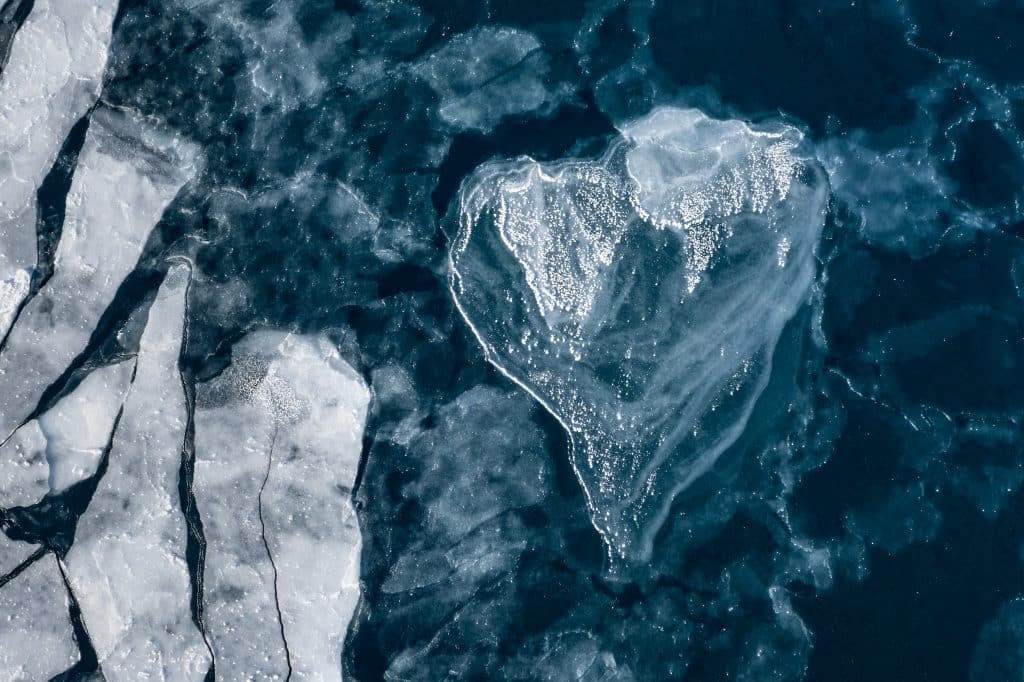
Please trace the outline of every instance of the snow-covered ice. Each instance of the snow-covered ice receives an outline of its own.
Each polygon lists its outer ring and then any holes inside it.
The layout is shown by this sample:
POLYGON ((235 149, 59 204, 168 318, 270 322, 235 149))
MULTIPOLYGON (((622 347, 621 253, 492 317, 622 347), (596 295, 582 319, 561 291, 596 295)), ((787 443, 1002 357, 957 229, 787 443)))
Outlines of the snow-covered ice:
POLYGON ((202 680, 210 666, 209 652, 191 616, 189 572, 185 559, 186 529, 178 492, 178 479, 188 414, 178 360, 181 348, 190 268, 182 264, 171 268, 152 306, 139 349, 136 371, 111 448, 105 473, 85 513, 80 517, 74 543, 64 562, 106 680, 135 680, 154 675, 163 680, 202 680))
POLYGON ((357 599, 361 538, 350 495, 358 464, 369 390, 326 338, 257 331, 232 348, 232 363, 219 377, 198 387, 195 420, 195 493, 207 544, 204 584, 206 621, 219 675, 226 679, 277 678, 292 672, 301 679, 340 680, 342 642, 357 599))

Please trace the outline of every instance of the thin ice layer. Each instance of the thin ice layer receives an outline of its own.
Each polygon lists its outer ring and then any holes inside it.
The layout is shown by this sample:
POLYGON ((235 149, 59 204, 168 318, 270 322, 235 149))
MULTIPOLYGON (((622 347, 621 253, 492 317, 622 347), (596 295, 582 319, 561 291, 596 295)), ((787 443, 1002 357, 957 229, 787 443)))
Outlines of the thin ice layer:
POLYGON ((153 303, 139 349, 136 372, 108 457, 107 469, 85 513, 79 519, 74 543, 65 560, 68 575, 106 680, 135 680, 156 675, 161 680, 202 680, 210 667, 209 652, 191 616, 189 572, 185 558, 186 528, 177 486, 188 413, 178 362, 182 343, 189 269, 186 265, 173 266, 153 303))
POLYGON ((462 187, 460 229, 452 249, 453 292, 457 303, 493 363, 537 397, 562 422, 572 437, 574 467, 587 495, 594 525, 602 534, 613 558, 644 561, 674 497, 710 468, 721 453, 737 439, 770 373, 772 353, 783 327, 806 298, 814 275, 815 249, 823 225, 828 183, 817 165, 799 155, 800 131, 785 126, 753 127, 741 122, 713 120, 697 110, 662 108, 621 128, 621 136, 600 160, 540 164, 527 158, 484 166, 462 187))
POLYGON ((66 590, 55 556, 47 554, 32 564, 15 578, 0 588, 0 670, 6 680, 46 680, 69 668, 79 660, 79 653, 69 616, 66 590))
POLYGON ((367 387, 326 338, 264 332, 252 334, 233 348, 231 366, 213 381, 197 387, 195 493, 207 544, 204 584, 205 617, 219 675, 231 680, 284 678, 290 670, 300 679, 341 680, 341 646, 358 597, 360 534, 350 496, 358 464, 369 393, 367 387))
POLYGON ((194 172, 194 150, 178 138, 153 131, 138 117, 114 110, 99 110, 93 115, 67 199, 66 218, 56 255, 52 279, 25 306, 0 353, 0 437, 6 437, 31 413, 44 391, 85 347, 94 328, 122 282, 135 266, 147 237, 168 204, 194 172))
POLYGON ((73 125, 99 97, 117 0, 99 0, 84 3, 77 0, 36 0, 31 12, 13 39, 8 61, 0 77, 0 190, 0 339, 6 333, 21 302, 28 293, 32 270, 36 262, 36 193, 73 125))

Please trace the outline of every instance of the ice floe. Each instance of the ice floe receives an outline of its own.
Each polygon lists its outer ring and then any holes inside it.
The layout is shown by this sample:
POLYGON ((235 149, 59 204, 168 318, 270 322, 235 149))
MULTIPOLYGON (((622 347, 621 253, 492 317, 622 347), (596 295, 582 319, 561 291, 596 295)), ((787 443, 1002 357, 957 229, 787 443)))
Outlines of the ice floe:
POLYGON ((69 580, 78 601, 106 680, 134 680, 154 675, 164 680, 202 680, 210 667, 210 654, 191 615, 189 574, 185 558, 187 531, 178 492, 178 479, 188 417, 187 404, 178 364, 181 349, 190 267, 180 264, 171 268, 151 308, 140 346, 135 374, 108 457, 105 472, 85 513, 80 517, 74 544, 65 559, 69 580))
POLYGON ((135 362, 129 360, 92 370, 75 388, 41 416, 18 429, 9 440, 0 447, 0 507, 23 506, 35 503, 48 492, 58 493, 94 474, 109 443, 128 388, 135 362))
POLYGON ((8 60, 0 77, 0 181, 0 339, 6 333, 22 301, 29 292, 31 274, 36 263, 36 193, 73 125, 95 102, 99 95, 117 1, 106 0, 84 3, 73 0, 37 0, 12 42, 8 60))
POLYGON ((360 534, 350 495, 358 464, 369 393, 367 387, 326 338, 257 331, 233 347, 231 364, 219 377, 198 386, 195 416, 195 494, 207 545, 204 578, 205 620, 218 672, 223 679, 284 678, 290 673, 309 679, 340 680, 342 642, 358 596, 360 534))
POLYGON ((488 131, 494 128, 504 116, 527 113, 538 109, 555 99, 543 80, 547 70, 544 53, 540 43, 534 35, 525 31, 504 27, 485 27, 474 32, 455 36, 449 43, 413 66, 412 73, 426 81, 441 98, 438 114, 444 122, 454 127, 488 131))

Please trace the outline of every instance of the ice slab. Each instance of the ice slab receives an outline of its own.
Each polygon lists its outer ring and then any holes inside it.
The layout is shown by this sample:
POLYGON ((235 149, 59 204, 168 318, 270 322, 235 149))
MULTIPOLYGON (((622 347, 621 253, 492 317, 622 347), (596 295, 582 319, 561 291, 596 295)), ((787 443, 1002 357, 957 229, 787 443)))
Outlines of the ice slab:
POLYGON ((41 680, 48 679, 74 665, 79 660, 79 651, 75 642, 69 612, 66 590, 55 556, 48 554, 33 563, 15 578, 0 588, 0 669, 4 678, 10 680, 41 680))
POLYGON ((126 361, 96 369, 88 374, 74 390, 65 396, 43 415, 19 428, 7 442, 0 446, 0 507, 25 506, 38 502, 47 492, 58 493, 94 474, 108 445, 129 384, 134 366, 134 361, 126 361))
POLYGON ((64 562, 106 680, 135 680, 156 675, 161 680, 202 680, 210 667, 210 654, 191 616, 189 570, 185 559, 186 529, 178 492, 178 480, 188 415, 182 380, 178 369, 190 272, 187 265, 175 265, 169 272, 152 305, 140 346, 135 374, 109 454, 107 468, 85 513, 79 519, 74 543, 64 562))
POLYGON ((205 618, 219 676, 232 680, 284 678, 291 672, 299 679, 340 680, 342 643, 358 597, 360 534, 351 499, 369 396, 366 385, 325 338, 258 331, 233 347, 231 366, 215 379, 198 387, 195 417, 195 497, 203 523, 207 549, 204 580, 205 618))
POLYGON ((457 305, 493 363, 542 402, 560 420, 572 438, 573 465, 587 495, 592 521, 604 538, 612 559, 645 562, 674 497, 710 468, 722 452, 736 440, 768 379, 775 345, 786 322, 807 299, 815 271, 815 249, 823 226, 828 189, 823 170, 801 153, 802 135, 794 128, 713 119, 696 110, 660 108, 622 127, 621 134, 601 159, 542 164, 527 158, 482 166, 461 188, 459 232, 451 249, 452 288, 457 305))
POLYGON ((134 268, 148 235, 166 207, 195 170, 194 148, 176 137, 154 131, 139 117, 119 111, 102 109, 94 112, 67 199, 65 224, 57 250, 52 279, 25 305, 0 354, 0 438, 5 438, 32 412, 45 388, 58 378, 87 343, 91 334, 122 281, 134 268))
POLYGON ((36 192, 56 159, 62 144, 75 122, 85 114, 99 97, 117 0, 106 0, 84 3, 74 0, 36 0, 29 15, 13 39, 7 64, 0 75, 0 238, 0 339, 6 333, 20 304, 28 293, 31 273, 36 261, 36 192))

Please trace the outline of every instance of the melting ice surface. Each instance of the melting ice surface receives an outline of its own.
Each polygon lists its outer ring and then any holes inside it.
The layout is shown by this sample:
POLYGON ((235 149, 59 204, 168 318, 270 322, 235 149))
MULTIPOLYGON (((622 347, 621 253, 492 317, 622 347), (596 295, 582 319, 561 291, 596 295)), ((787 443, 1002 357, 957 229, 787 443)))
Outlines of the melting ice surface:
POLYGON ((784 326, 808 296, 815 269, 815 250, 824 221, 828 181, 819 166, 801 155, 802 133, 786 125, 752 126, 736 120, 715 120, 694 109, 660 108, 620 129, 620 136, 600 159, 541 164, 527 158, 482 166, 462 187, 458 233, 451 252, 453 295, 491 361, 540 400, 571 433, 573 465, 588 498, 592 521, 604 538, 611 557, 629 562, 645 561, 674 497, 707 471, 740 434, 769 376, 774 348, 784 326))

